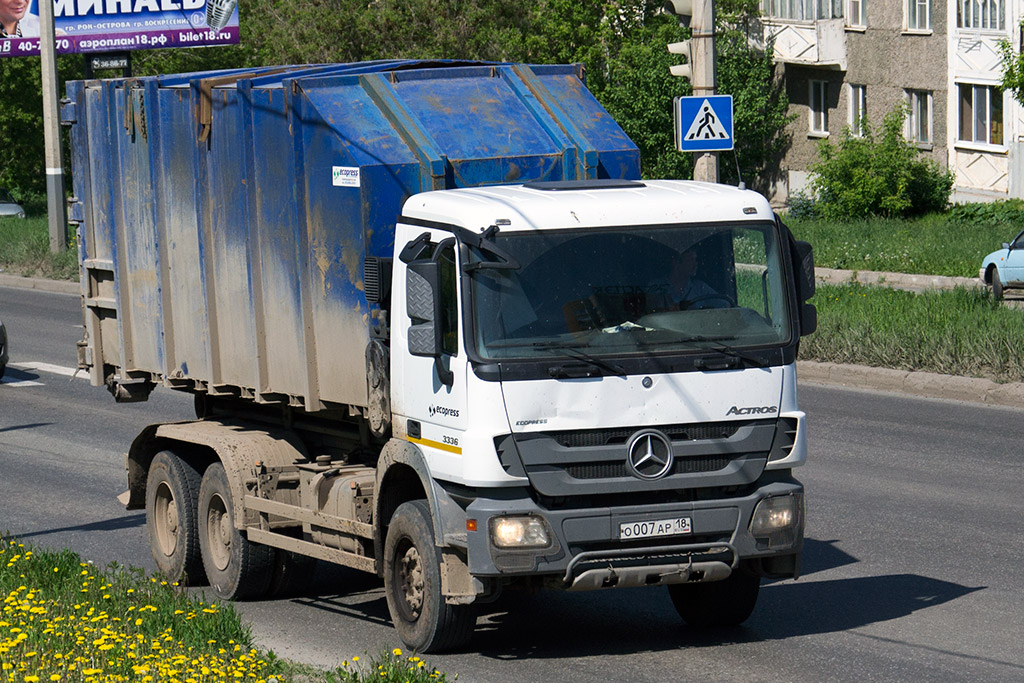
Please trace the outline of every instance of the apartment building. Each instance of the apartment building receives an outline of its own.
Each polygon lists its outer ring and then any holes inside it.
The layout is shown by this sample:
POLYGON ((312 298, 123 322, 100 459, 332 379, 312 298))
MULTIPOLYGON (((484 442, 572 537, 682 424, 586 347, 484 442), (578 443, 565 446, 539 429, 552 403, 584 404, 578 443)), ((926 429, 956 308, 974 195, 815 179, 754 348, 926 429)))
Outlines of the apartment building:
POLYGON ((782 162, 773 200, 783 204, 791 193, 806 187, 809 167, 816 158, 819 140, 838 137, 846 126, 857 134, 864 114, 877 129, 884 115, 898 103, 905 103, 909 111, 904 134, 926 154, 955 173, 954 201, 982 201, 1024 195, 1024 117, 1021 106, 1000 88, 1001 73, 998 44, 1009 39, 1019 50, 1021 9, 1003 0, 763 0, 764 33, 774 38, 776 61, 796 119, 788 127, 793 141, 782 162))

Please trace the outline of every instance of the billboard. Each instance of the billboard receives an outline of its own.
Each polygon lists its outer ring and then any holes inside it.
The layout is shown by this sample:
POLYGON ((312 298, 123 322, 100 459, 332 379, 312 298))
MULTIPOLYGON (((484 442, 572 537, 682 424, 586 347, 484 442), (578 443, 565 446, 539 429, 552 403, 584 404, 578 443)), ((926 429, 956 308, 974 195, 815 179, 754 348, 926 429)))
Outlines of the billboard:
MULTIPOLYGON (((104 52, 162 48, 238 44, 239 37, 237 0, 52 0, 54 4, 57 52, 61 54, 104 52)), ((0 57, 30 56, 39 54, 39 26, 38 2, 47 0, 0 0, 0 57)))

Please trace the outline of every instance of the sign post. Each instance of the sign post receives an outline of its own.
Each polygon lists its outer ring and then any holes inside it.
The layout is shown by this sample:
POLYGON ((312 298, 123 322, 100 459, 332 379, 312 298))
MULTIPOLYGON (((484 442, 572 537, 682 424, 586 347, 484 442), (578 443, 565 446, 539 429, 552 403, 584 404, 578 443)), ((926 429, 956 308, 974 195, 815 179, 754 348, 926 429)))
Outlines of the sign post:
POLYGON ((39 3, 40 9, 40 33, 41 81, 43 100, 43 117, 50 252, 59 253, 66 251, 68 246, 67 221, 58 106, 59 102, 58 82, 56 64, 56 47, 53 3, 43 0, 39 3))

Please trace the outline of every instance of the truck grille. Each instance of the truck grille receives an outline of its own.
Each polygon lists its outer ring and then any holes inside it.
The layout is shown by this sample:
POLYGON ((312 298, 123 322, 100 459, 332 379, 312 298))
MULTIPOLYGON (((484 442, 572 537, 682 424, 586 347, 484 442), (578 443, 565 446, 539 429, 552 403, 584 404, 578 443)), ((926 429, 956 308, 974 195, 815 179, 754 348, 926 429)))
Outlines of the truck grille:
MULTIPOLYGON (((630 437, 642 428, 636 427, 623 427, 594 430, 564 431, 546 433, 564 448, 589 448, 608 445, 626 444, 630 437)), ((722 423, 669 425, 656 427, 673 441, 692 441, 729 438, 736 433, 741 423, 735 422, 722 423)))
MULTIPOLYGON (((625 477, 630 476, 624 462, 608 462, 571 465, 565 467, 566 474, 575 479, 604 479, 625 477)), ((710 455, 675 459, 672 474, 684 474, 710 472, 718 471, 727 467, 733 458, 726 455, 710 455)))

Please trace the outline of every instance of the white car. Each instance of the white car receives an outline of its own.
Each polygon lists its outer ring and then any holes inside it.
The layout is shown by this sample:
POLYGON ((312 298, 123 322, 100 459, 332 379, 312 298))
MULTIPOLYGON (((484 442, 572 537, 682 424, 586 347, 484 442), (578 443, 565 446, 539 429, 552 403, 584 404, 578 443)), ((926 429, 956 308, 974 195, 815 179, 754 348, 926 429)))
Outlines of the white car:
POLYGON ((4 188, 0 188, 0 218, 5 217, 10 217, 25 218, 25 211, 23 207, 14 200, 9 191, 4 188))

